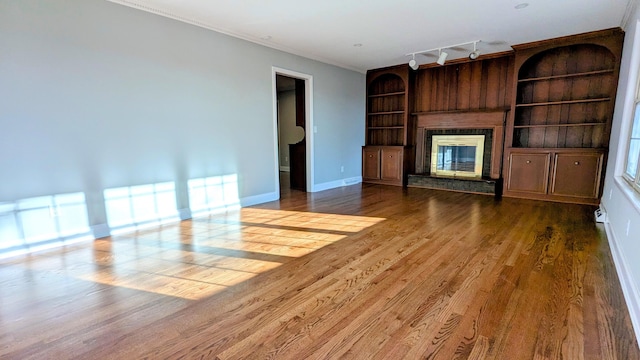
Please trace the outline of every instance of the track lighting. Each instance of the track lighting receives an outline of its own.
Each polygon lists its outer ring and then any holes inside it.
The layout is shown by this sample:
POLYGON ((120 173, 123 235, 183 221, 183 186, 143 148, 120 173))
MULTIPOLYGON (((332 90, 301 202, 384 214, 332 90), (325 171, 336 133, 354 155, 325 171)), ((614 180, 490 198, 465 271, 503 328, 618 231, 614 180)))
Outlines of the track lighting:
POLYGON ((416 61, 415 58, 415 54, 412 54, 412 60, 409 61, 409 65, 411 69, 416 70, 420 67, 419 66, 416 61))
POLYGON ((443 51, 448 49, 453 50, 454 56, 454 60, 460 57, 455 53, 463 50, 457 48, 467 45, 473 44, 473 51, 469 53, 468 57, 472 60, 476 59, 481 55, 477 48, 477 44, 482 40, 474 40, 476 41, 467 42, 443 47, 435 48, 427 50, 419 51, 406 54, 406 56, 412 56, 412 58, 409 62, 410 69, 416 70, 420 67, 415 59, 415 54, 424 54, 435 51, 438 51, 438 58, 435 62, 440 65, 444 65, 448 57, 451 52, 443 51))
POLYGON ((436 62, 436 63, 440 65, 444 65, 445 62, 448 55, 449 54, 445 52, 440 49, 439 50, 439 56, 436 62))
POLYGON ((480 54, 478 50, 477 49, 477 41, 474 41, 473 44, 474 45, 473 50, 469 55, 469 59, 474 60, 478 58, 480 54))

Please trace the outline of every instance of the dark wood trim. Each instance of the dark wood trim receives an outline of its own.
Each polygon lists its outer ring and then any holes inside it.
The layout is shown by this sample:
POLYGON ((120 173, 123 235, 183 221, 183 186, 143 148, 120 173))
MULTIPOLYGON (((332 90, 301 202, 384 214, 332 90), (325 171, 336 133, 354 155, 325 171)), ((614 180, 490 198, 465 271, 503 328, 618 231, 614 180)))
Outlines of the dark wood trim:
MULTIPOLYGON (((511 56, 515 53, 512 49, 507 51, 499 52, 482 55, 476 59, 472 60, 467 57, 459 58, 457 59, 447 60, 445 66, 451 65, 468 63, 499 58, 507 56, 511 56)), ((420 65, 417 71, 430 68, 438 67, 443 66, 438 64, 434 61, 435 62, 420 65)))
POLYGON ((587 39, 589 43, 598 43, 600 37, 615 36, 623 36, 624 32, 620 27, 606 29, 588 32, 575 35, 570 35, 566 36, 520 44, 512 45, 513 50, 520 51, 535 48, 536 53, 545 47, 553 48, 559 45, 565 46, 568 45, 584 43, 587 39))
POLYGON ((422 115, 434 115, 451 114, 474 113, 485 113, 504 112, 509 111, 511 107, 502 107, 498 108, 477 109, 469 110, 462 110, 440 111, 433 111, 415 112, 411 114, 415 116, 422 115))
POLYGON ((468 128, 490 128, 496 126, 504 126, 504 122, 506 110, 500 110, 498 111, 475 111, 453 112, 421 113, 417 114, 417 127, 441 129, 468 128))

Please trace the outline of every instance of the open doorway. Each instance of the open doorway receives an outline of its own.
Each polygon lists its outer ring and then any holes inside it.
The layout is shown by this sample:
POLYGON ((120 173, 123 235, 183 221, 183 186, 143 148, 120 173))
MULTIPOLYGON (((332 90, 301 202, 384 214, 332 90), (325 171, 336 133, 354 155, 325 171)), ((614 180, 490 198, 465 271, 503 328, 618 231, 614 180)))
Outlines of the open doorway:
POLYGON ((294 191, 309 191, 310 177, 311 172, 309 166, 312 156, 309 152, 311 139, 309 130, 310 126, 310 98, 309 90, 311 78, 306 75, 283 70, 274 70, 275 95, 274 97, 275 119, 277 130, 277 168, 280 198, 294 191))

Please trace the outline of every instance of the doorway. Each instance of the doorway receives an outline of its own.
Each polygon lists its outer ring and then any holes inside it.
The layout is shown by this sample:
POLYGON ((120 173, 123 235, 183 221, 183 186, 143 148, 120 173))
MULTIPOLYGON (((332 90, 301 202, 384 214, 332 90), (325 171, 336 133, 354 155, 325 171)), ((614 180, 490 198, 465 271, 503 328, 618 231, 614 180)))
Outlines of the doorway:
POLYGON ((310 76, 280 69, 274 69, 274 106, 277 143, 276 149, 277 171, 277 189, 281 197, 285 196, 292 191, 309 191, 311 182, 310 160, 312 157, 309 151, 311 139, 310 132, 306 129, 310 129, 310 76))

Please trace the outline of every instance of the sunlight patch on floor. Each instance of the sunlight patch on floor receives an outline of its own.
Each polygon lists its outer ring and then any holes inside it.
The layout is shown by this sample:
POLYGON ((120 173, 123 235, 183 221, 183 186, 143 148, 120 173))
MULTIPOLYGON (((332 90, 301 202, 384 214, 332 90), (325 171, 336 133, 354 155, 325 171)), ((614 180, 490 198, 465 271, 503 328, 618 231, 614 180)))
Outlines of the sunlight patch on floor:
MULTIPOLYGON (((63 271, 66 276, 107 285, 196 300, 210 296, 275 268, 282 264, 315 251, 385 220, 379 218, 332 214, 245 208, 221 214, 211 215, 181 222, 96 240, 91 248, 80 248, 64 255, 62 263, 82 260, 82 264, 63 271)), ((61 261, 52 261, 56 256, 49 256, 50 261, 41 264, 42 271, 54 271, 61 261)))

